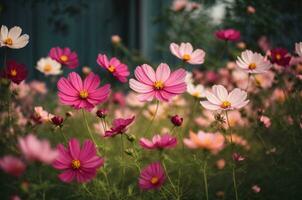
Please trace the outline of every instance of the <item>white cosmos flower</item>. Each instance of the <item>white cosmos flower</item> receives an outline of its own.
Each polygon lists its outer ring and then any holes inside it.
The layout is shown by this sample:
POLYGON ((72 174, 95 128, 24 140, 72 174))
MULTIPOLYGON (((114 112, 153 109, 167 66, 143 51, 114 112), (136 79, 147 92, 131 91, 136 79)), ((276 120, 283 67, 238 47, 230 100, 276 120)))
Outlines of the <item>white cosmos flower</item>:
POLYGON ((185 81, 187 85, 190 84, 192 84, 194 82, 193 77, 193 76, 192 72, 185 71, 187 72, 186 73, 185 81))
POLYGON ((21 35, 22 30, 20 27, 16 26, 15 26, 9 30, 8 29, 5 25, 3 25, 1 26, 0 37, 0 47, 6 47, 4 46, 14 49, 19 49, 24 47, 28 44, 29 40, 29 36, 26 34, 21 35))
POLYGON ((249 101, 250 100, 246 100, 247 96, 247 93, 243 90, 236 88, 229 93, 228 92, 224 86, 220 85, 214 85, 212 88, 212 92, 206 91, 206 95, 207 101, 202 101, 200 102, 203 107, 209 110, 214 110, 212 111, 221 110, 230 110, 239 109, 245 106, 249 101))
POLYGON ((197 98, 200 98, 205 97, 205 90, 203 85, 199 84, 195 86, 194 84, 190 83, 188 84, 187 85, 187 92, 191 95, 197 98))
POLYGON ((251 74, 256 73, 264 73, 268 71, 272 66, 272 64, 260 54, 259 53, 255 53, 250 50, 245 50, 247 51, 242 52, 240 58, 238 55, 236 63, 239 69, 251 74))
POLYGON ((302 42, 297 43, 295 45, 295 49, 296 53, 300 56, 302 56, 302 42))
POLYGON ((62 67, 60 63, 54 60, 49 57, 45 57, 47 58, 41 58, 37 63, 37 67, 35 68, 44 74, 47 75, 57 75, 61 73, 62 73, 61 68, 62 67))

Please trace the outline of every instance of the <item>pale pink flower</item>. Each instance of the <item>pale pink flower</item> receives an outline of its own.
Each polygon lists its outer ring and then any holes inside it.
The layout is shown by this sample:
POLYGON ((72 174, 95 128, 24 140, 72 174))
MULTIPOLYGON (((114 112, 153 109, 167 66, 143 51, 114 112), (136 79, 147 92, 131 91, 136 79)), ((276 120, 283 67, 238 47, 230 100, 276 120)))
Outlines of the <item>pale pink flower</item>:
POLYGON ((45 83, 40 81, 35 80, 29 83, 30 90, 31 89, 35 92, 36 92, 40 94, 46 94, 47 92, 47 88, 45 83))
POLYGON ((161 63, 158 67, 155 72, 152 67, 146 64, 139 66, 135 69, 135 76, 137 80, 133 79, 130 79, 129 83, 131 89, 138 93, 139 93, 138 98, 141 101, 152 101, 154 98, 160 101, 169 101, 173 97, 186 91, 186 85, 185 81, 186 71, 183 69, 179 69, 171 73, 169 66, 165 63, 161 63))
POLYGON ((105 135, 106 127, 108 127, 108 124, 106 122, 100 121, 98 123, 94 123, 93 126, 95 131, 97 135, 104 137, 105 135))
POLYGON ((138 100, 137 95, 133 92, 129 92, 126 97, 126 101, 127 105, 131 106, 132 107, 142 107, 146 104, 145 103, 138 100))
POLYGON ((213 153, 217 153, 224 148, 224 142, 225 140, 223 135, 219 133, 209 133, 201 131, 200 130, 197 134, 197 136, 194 132, 190 131, 190 137, 189 139, 185 138, 183 141, 184 143, 188 148, 195 149, 199 148, 208 150, 212 152, 213 153))
POLYGON ((18 139, 19 149, 20 149, 27 160, 33 161, 37 160, 47 164, 51 164, 56 158, 58 154, 57 150, 53 150, 50 145, 49 141, 45 140, 39 140, 35 135, 31 134, 21 138, 20 136, 18 139))
POLYGON ((261 189, 258 185, 253 185, 251 188, 251 189, 254 193, 258 193, 262 190, 261 189))
POLYGON ((146 149, 159 149, 159 150, 168 148, 172 148, 176 146, 177 144, 177 138, 171 135, 166 133, 167 134, 159 135, 158 134, 153 136, 152 140, 147 139, 145 138, 141 138, 139 141, 140 146, 146 149))
POLYGON ((0 158, 0 168, 5 172, 9 174, 17 177, 21 175, 22 175, 26 168, 26 166, 23 162, 23 161, 16 157, 9 155, 7 155, 2 158, 0 158))
POLYGON ((298 42, 300 43, 295 43, 295 51, 298 55, 302 57, 302 42, 298 42))
POLYGON ((228 92, 224 86, 220 85, 214 85, 212 88, 212 92, 206 91, 206 95, 207 101, 202 101, 200 102, 203 107, 209 110, 230 110, 239 109, 243 107, 248 104, 249 100, 246 100, 247 96, 246 92, 238 88, 236 88, 229 93, 228 92))
POLYGON ((68 76, 68 78, 63 77, 58 81, 57 86, 59 91, 58 94, 60 102, 65 105, 69 105, 76 109, 85 109, 90 111, 97 105, 107 100, 110 92, 110 87, 109 83, 99 88, 100 81, 100 77, 91 72, 86 78, 83 82, 81 78, 76 72, 71 72, 68 76))
POLYGON ((174 11, 179 11, 185 9, 186 5, 188 2, 188 0, 174 0, 172 4, 171 9, 174 11))
POLYGON ((44 121, 44 123, 52 121, 51 120, 51 119, 54 115, 51 114, 44 110, 42 106, 36 106, 38 107, 34 107, 34 112, 33 117, 43 123, 44 121))
POLYGON ((271 125, 271 121, 269 117, 262 115, 260 118, 260 122, 262 122, 266 128, 269 128, 271 125))
POLYGON ((119 44, 121 41, 122 40, 120 36, 118 35, 112 35, 111 38, 111 42, 114 44, 119 44))
POLYGON ((171 43, 170 45, 170 49, 171 53, 177 57, 185 62, 187 62, 194 65, 199 64, 203 64, 206 53, 201 49, 197 49, 193 51, 193 48, 191 44, 189 43, 182 43, 179 45, 175 43, 171 43))
POLYGON ((264 57, 261 54, 252 52, 251 50, 247 50, 241 53, 241 57, 238 56, 237 59, 236 63, 239 69, 247 73, 254 74, 260 73, 264 73, 268 71, 272 66, 272 64, 264 57))
POLYGON ((260 47, 263 52, 266 52, 271 49, 271 45, 268 38, 266 36, 262 36, 258 39, 258 43, 257 41, 259 47, 260 47))
POLYGON ((285 101, 285 97, 286 97, 283 90, 278 88, 276 88, 273 92, 272 96, 272 100, 276 101, 280 103, 283 103, 285 101))
POLYGON ((250 148, 250 146, 247 140, 240 136, 236 134, 232 133, 231 135, 226 135, 226 137, 225 137, 228 142, 231 143, 244 147, 247 150, 251 149, 250 148))
POLYGON ((255 7, 254 7, 250 5, 248 6, 247 7, 247 13, 252 14, 254 14, 256 11, 255 7))
POLYGON ((275 77, 275 75, 272 71, 268 71, 267 73, 260 74, 256 74, 254 77, 256 85, 259 87, 266 89, 271 88, 275 77))

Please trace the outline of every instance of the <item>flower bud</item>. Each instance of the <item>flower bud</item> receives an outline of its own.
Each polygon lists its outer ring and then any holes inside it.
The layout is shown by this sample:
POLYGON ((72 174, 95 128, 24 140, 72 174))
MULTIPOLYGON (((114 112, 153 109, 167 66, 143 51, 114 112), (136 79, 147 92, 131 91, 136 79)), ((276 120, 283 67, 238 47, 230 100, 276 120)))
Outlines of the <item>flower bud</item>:
POLYGON ((64 118, 60 116, 57 115, 53 117, 52 116, 51 120, 54 125, 58 126, 62 126, 63 124, 64 118))
POLYGON ((232 157, 235 162, 240 162, 245 160, 245 157, 241 155, 240 154, 235 152, 236 153, 233 153, 232 157))
POLYGON ((70 111, 69 111, 65 113, 66 118, 74 116, 72 115, 74 114, 70 111))
POLYGON ((130 156, 132 156, 133 158, 134 154, 134 150, 130 148, 127 148, 127 150, 126 148, 124 152, 130 156))
POLYGON ((112 35, 111 39, 112 43, 116 45, 120 43, 121 41, 121 39, 119 35, 112 35))
POLYGON ((183 122, 183 118, 177 115, 175 115, 171 117, 171 121, 174 125, 175 126, 181 126, 183 122))
POLYGON ((106 109, 99 109, 98 111, 97 109, 96 115, 100 118, 102 119, 106 117, 108 113, 108 110, 106 109))
POLYGON ((136 137, 134 135, 130 134, 126 134, 127 138, 130 142, 134 142, 136 139, 136 137))

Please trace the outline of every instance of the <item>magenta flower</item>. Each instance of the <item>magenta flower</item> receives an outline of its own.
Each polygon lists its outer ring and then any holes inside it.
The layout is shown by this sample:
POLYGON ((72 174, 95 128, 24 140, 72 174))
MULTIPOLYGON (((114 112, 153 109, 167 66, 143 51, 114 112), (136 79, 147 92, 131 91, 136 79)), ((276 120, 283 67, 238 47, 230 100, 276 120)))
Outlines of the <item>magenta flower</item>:
POLYGON ((5 172, 13 176, 19 177, 18 176, 22 175, 26 168, 26 166, 23 162, 23 161, 16 157, 9 155, 7 155, 0 159, 0 168, 5 172))
POLYGON ((28 72, 24 64, 17 63, 17 62, 13 60, 9 60, 8 62, 7 60, 6 66, 4 70, 4 72, 1 76, 8 79, 17 84, 19 84, 24 80, 25 80, 28 74, 28 72))
POLYGON ((215 32, 215 36, 219 39, 229 41, 236 41, 240 40, 240 31, 233 29, 223 29, 225 30, 220 30, 215 32))
POLYGON ((130 88, 139 93, 138 98, 141 101, 151 101, 155 98, 161 101, 169 101, 173 97, 186 91, 186 82, 185 84, 186 71, 183 69, 179 69, 171 73, 169 66, 165 63, 161 63, 158 67, 155 72, 152 67, 146 64, 139 66, 135 69, 135 76, 137 80, 133 79, 130 79, 130 88))
POLYGON ((152 163, 142 170, 139 179, 139 187, 144 190, 157 189, 159 189, 164 183, 166 178, 165 171, 159 162, 154 162, 156 163, 152 163))
POLYGON ((92 72, 86 77, 83 82, 81 78, 76 72, 71 72, 68 76, 68 78, 63 77, 58 81, 57 86, 59 91, 58 94, 60 102, 65 105, 69 105, 76 109, 85 109, 90 111, 97 105, 103 102, 108 98, 110 91, 110 85, 108 84, 98 88, 100 82, 100 78, 92 72))
POLYGON ((104 137, 113 137, 117 135, 118 134, 122 134, 126 132, 127 131, 127 127, 134 121, 135 117, 134 115, 132 118, 122 119, 124 118, 118 118, 113 121, 112 126, 110 130, 105 131, 104 137))
POLYGON ((94 178, 96 176, 98 168, 104 165, 104 159, 98 156, 95 145, 91 140, 85 140, 83 144, 82 148, 80 148, 80 144, 78 140, 73 138, 74 139, 69 140, 68 147, 66 148, 60 143, 57 148, 59 153, 59 155, 53 164, 53 168, 64 171, 59 175, 59 179, 64 182, 68 183, 76 179, 76 181, 80 183, 87 182, 94 178))
POLYGON ((159 149, 172 148, 176 146, 177 144, 177 138, 172 136, 173 135, 167 134, 160 135, 156 134, 158 135, 154 135, 151 141, 150 140, 145 138, 141 138, 139 141, 140 146, 147 149, 159 149))
POLYGON ((287 67, 289 65, 291 58, 291 57, 286 49, 282 48, 274 48, 276 49, 272 49, 271 52, 270 58, 272 63, 275 63, 281 66, 287 67))
POLYGON ((193 49, 192 45, 189 43, 182 43, 179 45, 175 43, 171 43, 170 45, 170 49, 171 53, 177 57, 185 62, 195 65, 204 63, 204 59, 206 54, 202 49, 198 49, 194 50, 193 49))
POLYGON ((127 82, 127 78, 130 74, 130 73, 126 64, 121 63, 116 57, 114 57, 109 60, 108 59, 106 55, 98 54, 97 61, 97 62, 101 67, 106 69, 115 77, 121 82, 123 83, 127 82))
POLYGON ((69 68, 72 69, 76 68, 79 65, 78 56, 76 52, 72 52, 69 47, 64 48, 56 47, 52 47, 49 53, 49 57, 50 57, 63 65, 64 65, 69 68))
POLYGON ((51 164, 56 158, 58 156, 58 152, 57 151, 52 149, 48 140, 39 140, 35 135, 31 134, 28 135, 22 138, 18 138, 19 148, 27 160, 34 161, 40 161, 47 164, 51 164))

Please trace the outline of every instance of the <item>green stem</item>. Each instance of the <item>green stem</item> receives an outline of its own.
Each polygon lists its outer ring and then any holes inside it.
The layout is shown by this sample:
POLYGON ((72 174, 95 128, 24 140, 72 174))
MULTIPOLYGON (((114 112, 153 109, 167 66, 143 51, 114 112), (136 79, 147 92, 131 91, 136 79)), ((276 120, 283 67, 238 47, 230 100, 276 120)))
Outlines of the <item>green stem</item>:
POLYGON ((206 157, 204 161, 203 172, 204 186, 204 188, 206 196, 206 200, 209 200, 208 192, 208 188, 207 175, 206 170, 207 172, 207 159, 206 157))
POLYGON ((233 163, 232 168, 232 173, 233 185, 235 193, 236 200, 238 200, 238 194, 237 190, 236 177, 235 170, 235 166, 233 163))
POLYGON ((64 133, 63 132, 62 127, 59 128, 62 135, 67 145, 68 141, 64 133))
POLYGON ((172 180, 169 175, 167 171, 166 166, 163 158, 162 160, 162 164, 164 168, 165 172, 170 183, 171 184, 177 198, 175 199, 180 199, 179 196, 178 190, 176 188, 172 181, 172 180))
POLYGON ((149 131, 156 117, 158 111, 159 105, 159 101, 157 101, 156 104, 156 109, 154 114, 148 127, 145 132, 147 134, 149 131))
POLYGON ((98 146, 93 136, 88 123, 87 117, 86 117, 84 109, 82 109, 82 112, 85 123, 90 137, 93 141, 97 149, 98 155, 99 153, 99 151, 98 146))

